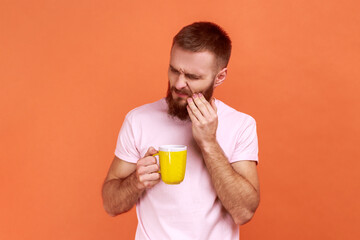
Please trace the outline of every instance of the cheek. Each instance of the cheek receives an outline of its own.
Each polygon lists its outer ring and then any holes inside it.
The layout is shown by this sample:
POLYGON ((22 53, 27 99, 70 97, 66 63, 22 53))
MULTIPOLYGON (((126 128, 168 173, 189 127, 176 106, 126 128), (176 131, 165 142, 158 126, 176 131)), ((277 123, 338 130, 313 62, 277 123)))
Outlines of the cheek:
POLYGON ((210 88, 211 87, 213 87, 211 82, 209 83, 205 83, 202 81, 195 81, 197 82, 192 82, 191 84, 191 88, 192 88, 194 92, 204 92, 210 88))
POLYGON ((173 74, 169 73, 168 74, 168 82, 169 80, 170 87, 174 86, 176 79, 176 78, 173 74))

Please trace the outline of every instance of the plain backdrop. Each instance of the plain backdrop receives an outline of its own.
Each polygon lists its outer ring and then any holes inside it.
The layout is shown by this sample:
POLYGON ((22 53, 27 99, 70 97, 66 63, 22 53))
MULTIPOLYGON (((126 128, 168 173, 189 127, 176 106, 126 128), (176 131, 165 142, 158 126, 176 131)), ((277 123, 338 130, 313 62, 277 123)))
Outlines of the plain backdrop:
POLYGON ((359 171, 360 40, 360 5, 358 0, 339 1, 237 0, 165 1, 71 0, 0 0, 0 240, 37 239, 73 240, 84 239, 133 239, 137 223, 135 209, 114 218, 107 215, 102 207, 101 186, 113 157, 117 136, 126 113, 135 107, 158 100, 165 95, 167 87, 167 69, 172 38, 182 27, 195 21, 203 20, 216 22, 228 32, 234 44, 226 82, 215 90, 215 96, 238 110, 254 117, 257 121, 260 151, 259 176, 261 187, 261 203, 252 221, 240 228, 242 240, 284 239, 360 239, 359 171))

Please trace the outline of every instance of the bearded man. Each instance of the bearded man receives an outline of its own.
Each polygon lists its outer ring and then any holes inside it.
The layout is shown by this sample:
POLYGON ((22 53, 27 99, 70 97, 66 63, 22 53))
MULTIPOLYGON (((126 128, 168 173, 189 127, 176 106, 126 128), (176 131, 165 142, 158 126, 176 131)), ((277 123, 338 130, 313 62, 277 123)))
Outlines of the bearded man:
POLYGON ((127 114, 118 137, 114 158, 103 186, 102 193, 104 209, 113 217, 129 210, 136 204, 138 223, 135 239, 157 240, 162 239, 217 239, 228 240, 239 239, 239 226, 251 220, 258 206, 260 196, 257 172, 258 154, 258 146, 255 120, 250 116, 235 110, 213 96, 214 89, 223 83, 227 75, 227 67, 231 52, 231 40, 222 28, 212 22, 196 22, 183 28, 173 39, 168 74, 168 89, 166 98, 138 107, 127 114), (183 145, 187 146, 187 157, 185 178, 179 185, 169 185, 162 181, 155 155, 160 146, 170 144, 183 145))

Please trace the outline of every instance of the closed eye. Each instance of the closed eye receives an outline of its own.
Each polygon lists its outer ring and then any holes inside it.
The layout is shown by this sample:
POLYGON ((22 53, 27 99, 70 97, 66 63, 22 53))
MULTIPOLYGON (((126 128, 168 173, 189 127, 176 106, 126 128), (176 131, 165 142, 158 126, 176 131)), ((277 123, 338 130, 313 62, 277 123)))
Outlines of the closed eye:
MULTIPOLYGON (((201 79, 201 76, 194 74, 188 73, 186 73, 184 74, 186 78, 192 80, 196 80, 201 79)), ((180 74, 181 72, 175 68, 173 66, 169 65, 169 69, 172 73, 176 74, 180 74)))
POLYGON ((176 73, 180 73, 180 72, 171 66, 169 67, 171 72, 176 73))
POLYGON ((185 74, 186 78, 193 80, 197 80, 201 78, 200 77, 196 75, 190 74, 185 74))

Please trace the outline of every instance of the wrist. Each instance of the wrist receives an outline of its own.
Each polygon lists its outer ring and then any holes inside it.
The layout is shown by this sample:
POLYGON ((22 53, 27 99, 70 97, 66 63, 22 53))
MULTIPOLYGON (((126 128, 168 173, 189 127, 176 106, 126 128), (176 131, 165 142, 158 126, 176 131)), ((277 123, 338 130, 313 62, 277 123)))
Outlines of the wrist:
POLYGON ((217 147, 218 146, 218 142, 217 142, 216 138, 212 139, 202 141, 198 144, 199 146, 199 147, 203 153, 209 153, 213 151, 213 149, 217 147))

